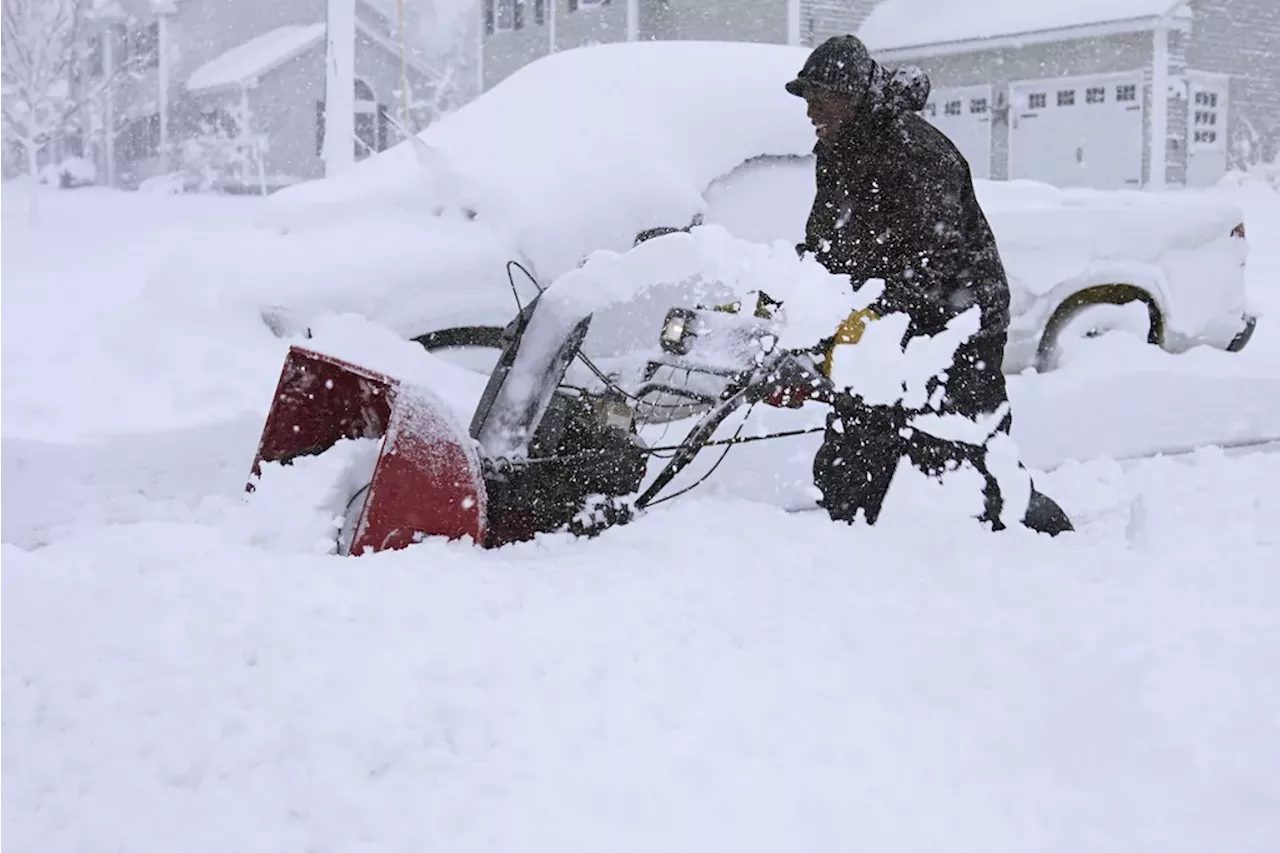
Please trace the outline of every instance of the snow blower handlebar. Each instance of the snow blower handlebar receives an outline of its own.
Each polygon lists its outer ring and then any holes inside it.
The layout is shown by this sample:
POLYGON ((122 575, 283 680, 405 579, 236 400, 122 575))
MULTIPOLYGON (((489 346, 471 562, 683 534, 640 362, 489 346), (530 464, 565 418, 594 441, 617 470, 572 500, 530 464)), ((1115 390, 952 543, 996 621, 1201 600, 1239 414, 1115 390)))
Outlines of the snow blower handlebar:
MULTIPOLYGON (((758 403, 798 408, 807 400, 829 400, 833 389, 830 380, 819 371, 814 361, 815 352, 778 349, 762 356, 757 367, 741 372, 730 381, 718 402, 707 412, 674 451, 670 461, 633 503, 638 510, 673 498, 692 489, 713 472, 733 445, 749 441, 768 440, 811 433, 815 429, 802 429, 745 439, 740 438, 741 425, 731 438, 720 441, 713 440, 714 434, 732 413, 743 406, 752 407, 758 403), (690 464, 702 449, 715 444, 724 444, 725 451, 704 477, 682 490, 660 498, 659 494, 683 470, 690 464)), ((664 448, 650 448, 649 452, 654 453, 664 448)))

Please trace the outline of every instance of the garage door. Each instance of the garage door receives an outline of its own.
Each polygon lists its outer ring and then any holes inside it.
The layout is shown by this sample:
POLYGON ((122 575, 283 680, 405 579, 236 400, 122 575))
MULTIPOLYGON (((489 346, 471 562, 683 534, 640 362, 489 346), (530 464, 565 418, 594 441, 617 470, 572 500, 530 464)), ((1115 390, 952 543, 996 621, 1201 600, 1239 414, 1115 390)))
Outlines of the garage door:
POLYGON ((1086 187, 1108 189, 1140 186, 1142 173, 1143 117, 1141 80, 1138 74, 1081 79, 1055 79, 1014 84, 1010 90, 1011 112, 1010 178, 1041 181, 1063 187, 1086 187))
POLYGON ((968 162, 974 178, 989 178, 991 167, 991 102, 989 85, 962 88, 940 89, 933 91, 923 113, 924 117, 948 136, 968 162))

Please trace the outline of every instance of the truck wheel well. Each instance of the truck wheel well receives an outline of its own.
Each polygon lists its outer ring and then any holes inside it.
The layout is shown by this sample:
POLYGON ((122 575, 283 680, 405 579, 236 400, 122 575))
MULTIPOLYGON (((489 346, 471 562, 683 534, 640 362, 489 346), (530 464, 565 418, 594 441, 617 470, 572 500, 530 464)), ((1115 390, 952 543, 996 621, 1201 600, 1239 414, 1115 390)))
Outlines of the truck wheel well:
POLYGON ((1143 288, 1131 284, 1111 283, 1087 287, 1070 295, 1057 307, 1051 316, 1040 339, 1036 361, 1037 369, 1043 371, 1050 369, 1058 344, 1058 338, 1064 326, 1082 310, 1095 305, 1122 305, 1137 301, 1145 304, 1148 312, 1149 324, 1147 343, 1163 347, 1165 335, 1165 318, 1154 297, 1143 288))

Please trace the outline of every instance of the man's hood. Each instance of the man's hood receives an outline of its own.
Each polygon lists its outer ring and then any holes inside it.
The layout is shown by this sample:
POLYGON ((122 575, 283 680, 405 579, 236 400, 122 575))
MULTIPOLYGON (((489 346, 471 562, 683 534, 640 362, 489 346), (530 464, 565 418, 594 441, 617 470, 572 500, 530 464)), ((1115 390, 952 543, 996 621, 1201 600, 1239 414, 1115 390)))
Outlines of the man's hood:
POLYGON ((932 87, 928 75, 916 66, 906 66, 890 69, 871 60, 873 66, 866 95, 866 105, 872 109, 884 109, 896 112, 918 112, 925 107, 932 87))
POLYGON ((849 97, 859 106, 859 112, 917 112, 925 107, 930 90, 930 81, 924 71, 914 67, 887 68, 873 59, 861 41, 851 35, 830 38, 813 50, 796 78, 785 85, 787 91, 802 98, 807 91, 818 89, 849 97))

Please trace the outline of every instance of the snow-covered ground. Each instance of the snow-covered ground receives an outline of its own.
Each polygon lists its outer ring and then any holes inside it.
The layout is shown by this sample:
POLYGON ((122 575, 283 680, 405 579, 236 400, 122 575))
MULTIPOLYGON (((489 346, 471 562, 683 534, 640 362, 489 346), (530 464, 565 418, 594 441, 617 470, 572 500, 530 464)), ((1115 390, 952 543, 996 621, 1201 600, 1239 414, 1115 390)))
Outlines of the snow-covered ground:
MULTIPOLYGON (((332 233, 281 235, 253 228, 259 199, 151 196, 96 190, 43 193, 41 229, 29 231, 22 185, 3 187, 3 830, 15 850, 134 850, 852 849, 1264 851, 1280 847, 1280 488, 1280 454, 1271 447, 1117 461, 1155 450, 1280 435, 1280 195, 1252 183, 1219 189, 1245 205, 1251 245, 1250 298, 1265 314, 1252 345, 1238 356, 1204 349, 1173 357, 1115 337, 1092 342, 1057 373, 1011 379, 1017 440, 1040 485, 1068 508, 1081 532, 1057 540, 899 516, 874 529, 835 527, 819 512, 787 512, 757 472, 787 456, 803 481, 812 447, 738 448, 709 486, 589 543, 555 536, 489 553, 441 541, 355 560, 325 555, 314 534, 327 521, 293 507, 244 502, 242 488, 288 342, 270 334, 243 281, 185 287, 181 272, 212 268, 269 281, 287 266, 292 287, 382 271, 413 235, 369 226, 335 248, 332 233)), ((463 410, 482 380, 424 355, 422 361, 450 402, 463 410)), ((362 327, 337 321, 317 333, 336 342, 362 327)))

